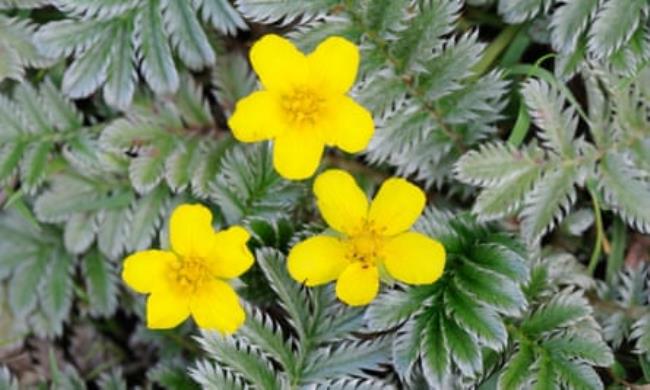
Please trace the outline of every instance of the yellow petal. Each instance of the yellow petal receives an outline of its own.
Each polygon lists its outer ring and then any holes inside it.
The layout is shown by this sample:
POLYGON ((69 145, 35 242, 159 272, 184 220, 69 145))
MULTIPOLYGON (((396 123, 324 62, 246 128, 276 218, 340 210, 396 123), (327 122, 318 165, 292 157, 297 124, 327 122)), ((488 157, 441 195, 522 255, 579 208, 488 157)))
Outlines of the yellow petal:
POLYGON ((358 47, 351 42, 341 37, 334 36, 328 38, 320 44, 318 46, 315 51, 308 55, 307 58, 314 82, 318 83, 323 91, 333 94, 345 94, 352 86, 356 78, 359 65, 360 56, 358 47))
POLYGON ((445 248, 439 242, 434 240, 423 234, 415 232, 407 232, 398 235, 386 241, 383 248, 384 264, 389 274, 396 279, 409 284, 430 284, 439 279, 443 272, 446 259, 446 255, 445 248))
POLYGON ((369 266, 365 265, 361 262, 353 262, 345 269, 338 279, 336 286, 336 295, 342 301, 352 306, 359 306, 366 305, 372 301, 378 293, 379 289, 379 274, 376 266, 369 266))
POLYGON ((170 221, 170 240, 172 249, 179 255, 190 257, 197 257, 206 258, 210 257, 214 249, 214 230, 212 226, 212 215, 209 209, 199 204, 182 204, 173 211, 170 221))
POLYGON ((341 96, 332 100, 331 105, 331 127, 325 129, 324 133, 328 143, 332 144, 349 153, 356 153, 362 151, 367 147, 374 132, 374 123, 370 112, 350 98, 346 96, 341 96))
POLYGON ((292 248, 288 256, 287 264, 288 270, 292 278, 298 282, 303 283, 310 287, 330 282, 336 279, 350 262, 345 258, 345 247, 337 238, 326 236, 315 236, 299 243, 292 248))
POLYGON ((214 279, 201 286, 201 290, 196 292, 192 297, 190 306, 192 315, 199 327, 206 329, 216 330, 226 334, 230 334, 234 332, 244 323, 245 317, 245 313, 235 292, 230 285, 220 280, 214 279))
POLYGON ((138 252, 129 256, 125 259, 123 267, 122 278, 128 286, 140 293, 149 293, 158 290, 163 290, 167 288, 167 277, 171 266, 177 259, 176 255, 171 252, 156 250, 147 250, 138 252))
POLYGON ((426 201, 425 193, 418 187, 401 178, 392 178, 385 181, 382 185, 370 206, 368 219, 378 230, 382 235, 394 235, 408 230, 415 222, 421 214, 424 208, 426 201))
POLYGON ((350 235, 357 233, 362 229, 366 219, 368 207, 368 201, 366 195, 357 184, 354 178, 348 173, 341 170, 333 169, 320 174, 316 179, 314 183, 314 193, 316 197, 318 207, 322 216, 329 226, 338 231, 350 235))
POLYGON ((237 102, 234 113, 229 119, 228 124, 233 133, 234 137, 241 142, 254 142, 271 139, 282 133, 286 127, 283 121, 280 102, 276 94, 266 91, 258 91, 251 94, 237 102))
POLYGON ((239 226, 232 226, 226 230, 216 233, 214 238, 215 242, 215 258, 210 260, 210 267, 213 275, 226 279, 234 278, 238 277, 250 268, 254 262, 254 258, 246 244, 251 235, 245 229, 239 226))
POLYGON ((189 298, 177 293, 172 290, 161 290, 153 292, 148 298, 146 309, 147 323, 147 327, 151 329, 165 329, 175 327, 186 319, 189 315, 189 298))
POLYGON ((277 35, 270 34, 264 36, 253 45, 250 52, 250 57, 253 68, 258 75, 264 87, 268 90, 276 91, 280 92, 285 91, 296 85, 306 84, 309 80, 309 69, 306 56, 302 53, 288 40, 277 35))
POLYGON ((320 138, 308 133, 293 130, 287 132, 275 139, 273 158, 274 166, 278 173, 286 179, 295 180, 301 180, 312 176, 318 167, 324 148, 324 143, 320 138))

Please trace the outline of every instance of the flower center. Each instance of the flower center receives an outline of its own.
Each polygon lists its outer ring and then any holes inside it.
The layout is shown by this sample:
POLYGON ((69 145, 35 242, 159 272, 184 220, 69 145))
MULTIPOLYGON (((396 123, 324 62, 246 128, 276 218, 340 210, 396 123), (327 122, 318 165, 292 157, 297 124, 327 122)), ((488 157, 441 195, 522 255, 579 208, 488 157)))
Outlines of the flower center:
POLYGON ((381 246, 381 237, 371 231, 370 232, 366 232, 350 237, 347 242, 348 246, 347 255, 350 260, 355 261, 361 261, 365 266, 376 265, 380 256, 381 246))
POLYGON ((173 282, 183 293, 192 293, 199 289, 206 279, 208 272, 202 259, 190 257, 177 261, 173 266, 174 271, 173 274, 173 282))
POLYGON ((324 99, 314 91, 307 88, 299 87, 284 95, 282 99, 282 107, 285 113, 293 124, 299 126, 313 126, 316 122, 319 116, 322 111, 324 99))

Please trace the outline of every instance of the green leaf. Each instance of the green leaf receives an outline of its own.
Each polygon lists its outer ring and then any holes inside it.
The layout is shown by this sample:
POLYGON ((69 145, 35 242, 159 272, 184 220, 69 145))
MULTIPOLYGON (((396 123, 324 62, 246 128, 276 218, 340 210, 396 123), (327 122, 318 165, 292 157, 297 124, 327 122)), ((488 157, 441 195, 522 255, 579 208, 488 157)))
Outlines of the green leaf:
POLYGON ((88 96, 99 88, 107 80, 109 66, 112 61, 112 44, 115 32, 115 29, 111 28, 104 36, 91 47, 85 51, 66 69, 62 83, 62 89, 65 94, 73 98, 83 98, 88 96), (111 61, 107 61, 110 57, 111 61))
POLYGON ((190 69, 199 70, 214 63, 215 59, 215 54, 206 36, 197 19, 189 1, 185 0, 162 0, 163 18, 166 26, 171 36, 172 44, 178 52, 182 60, 190 69))
POLYGON ((238 334, 247 339, 250 343, 258 346, 281 364, 286 372, 293 373, 298 362, 296 360, 290 343, 286 342, 280 327, 270 316, 260 310, 247 306, 248 315, 245 325, 239 330, 238 334))
POLYGON ((199 361, 196 366, 188 371, 194 380, 205 388, 209 389, 230 390, 240 390, 245 387, 244 382, 240 375, 234 373, 230 370, 210 363, 206 361, 199 361))
POLYGON ((527 151, 519 151, 511 145, 507 143, 483 143, 478 150, 472 150, 461 157, 458 161, 456 167, 456 177, 463 182, 477 186, 499 187, 503 186, 510 187, 504 183, 522 177, 536 170, 539 164, 535 160, 535 156, 531 153, 527 151))
POLYGON ((319 382, 325 379, 339 378, 345 375, 355 376, 363 375, 364 370, 369 370, 378 369, 380 364, 388 363, 390 354, 391 341, 391 337, 378 337, 368 340, 347 340, 338 344, 333 347, 327 347, 318 349, 307 362, 306 368, 302 378, 304 382, 319 382))
POLYGON ((524 281, 528 279, 529 271, 524 258, 518 253, 502 245, 494 244, 479 244, 471 248, 470 257, 473 263, 482 268, 491 271, 496 272, 514 281, 524 281))
POLYGON ((297 283, 291 278, 286 270, 286 266, 284 256, 279 252, 270 248, 264 248, 256 251, 256 258, 257 262, 263 271, 271 287, 280 299, 280 303, 288 313, 292 324, 300 334, 305 335, 308 326, 309 316, 305 294, 297 283))
POLYGON ((603 3, 590 29, 588 46, 591 53, 598 58, 608 56, 618 49, 631 38, 639 25, 642 15, 649 9, 646 0, 611 0, 603 3))
POLYGON ((107 81, 104 90, 104 98, 108 104, 121 109, 126 109, 131 103, 135 89, 135 84, 137 76, 133 63, 132 31, 131 20, 127 22, 122 22, 115 34, 115 42, 112 48, 110 64, 107 70, 107 81))
POLYGON ((520 329, 528 334, 537 335, 550 332, 556 329, 572 325, 591 314, 591 309, 586 299, 582 296, 580 292, 562 292, 552 297, 550 301, 537 309, 527 318, 523 321, 520 327, 520 329))
MULTIPOLYGON (((494 350, 501 350, 505 345, 507 341, 507 334, 505 326, 500 317, 492 310, 485 308, 478 304, 471 298, 457 289, 452 287, 447 289, 444 296, 445 308, 448 313, 458 324, 462 326, 462 330, 471 334, 483 344, 494 350)), ((478 369, 477 361, 471 361, 470 367, 478 369)))
POLYGON ((599 0, 570 0, 564 2, 553 12, 551 22, 551 41, 554 48, 562 53, 568 54, 576 50, 577 44, 580 37, 586 30, 592 17, 594 16, 599 4, 599 0))
POLYGON ((642 232, 650 232, 650 186, 646 180, 642 178, 642 171, 636 169, 628 163, 623 155, 611 152, 606 154, 601 161, 599 169, 602 190, 604 193, 606 202, 618 213, 627 224, 642 232))
POLYGON ((519 349, 514 355, 509 358, 505 368, 499 376, 497 388, 500 390, 506 390, 523 388, 526 381, 530 374, 530 368, 534 361, 534 355, 532 347, 527 344, 520 344, 519 349))
POLYGON ((493 308, 499 312, 512 315, 520 311, 525 305, 526 301, 521 290, 515 283, 504 277, 498 274, 484 271, 468 264, 459 267, 453 280, 455 286, 473 298, 484 303, 489 307, 493 308))
POLYGON ((152 190, 161 182, 165 174, 165 163, 167 159, 176 147, 173 137, 162 140, 155 145, 145 148, 136 158, 132 160, 129 166, 129 177, 134 188, 138 193, 143 194, 149 193, 152 190))
POLYGON ((595 390, 604 388, 603 384, 598 374, 590 366, 583 364, 577 364, 571 361, 554 357, 554 370, 557 374, 560 381, 566 384, 568 388, 578 390, 595 390))
POLYGON ((194 0, 194 5, 196 9, 200 8, 204 20, 211 23, 216 28, 224 34, 235 35, 238 29, 241 30, 247 30, 248 28, 245 21, 233 6, 226 0, 194 0))
POLYGON ((451 357, 462 373, 467 376, 471 376, 482 371, 482 358, 480 350, 475 339, 468 333, 457 323, 452 319, 443 317, 443 322, 442 329, 446 342, 451 353, 451 357))
POLYGON ((397 42, 392 48, 393 56, 399 60, 398 70, 403 70, 411 67, 416 61, 424 61, 430 57, 432 49, 438 44, 441 37, 446 34, 452 31, 453 24, 458 16, 463 3, 455 0, 450 1, 442 0, 434 0, 426 3, 413 18, 409 19, 406 28, 400 32, 397 42))
POLYGON ((534 383, 533 390, 553 390, 557 389, 557 374, 555 370, 555 366, 547 355, 544 355, 535 362, 534 367, 537 368, 536 373, 534 377, 534 383))
POLYGON ((575 183, 577 179, 577 172, 575 167, 570 166, 568 167, 558 167, 544 173, 541 179, 536 182, 531 192, 527 194, 521 215, 522 219, 522 232, 525 238, 530 242, 536 242, 547 232, 552 230, 564 217, 569 211, 576 199, 575 183))
POLYGON ((575 153, 573 143, 572 144, 577 127, 578 119, 572 106, 563 110, 564 100, 560 94, 555 88, 543 81, 535 79, 529 79, 524 85, 521 92, 524 97, 534 123, 543 130, 539 134, 543 141, 545 146, 559 154, 566 157, 572 157, 575 153))
POLYGON ((396 27, 402 19, 404 10, 408 3, 403 0, 377 0, 368 2, 365 12, 365 16, 367 29, 373 32, 387 35, 396 27))
POLYGON ((422 293, 418 293, 419 287, 411 288, 406 291, 390 290, 379 295, 369 306, 365 315, 370 327, 376 330, 382 330, 390 328, 406 320, 412 315, 422 308, 423 304, 430 299, 430 294, 422 293))
POLYGON ((96 213, 91 212, 73 214, 65 224, 64 235, 64 243, 66 248, 70 253, 77 254, 85 252, 90 246, 93 243, 97 229, 96 217, 97 217, 96 213))
POLYGON ((586 331, 582 334, 564 335, 553 337, 541 345, 555 356, 561 356, 567 360, 576 358, 592 365, 608 367, 614 362, 614 358, 610 349, 607 345, 601 338, 599 334, 589 335, 586 331))
POLYGON ((51 152, 54 146, 52 142, 44 141, 42 142, 33 143, 28 146, 24 154, 20 167, 21 176, 24 181, 24 187, 28 193, 34 193, 36 189, 41 185, 47 174, 47 166, 51 152))
MULTIPOLYGON (((48 267, 43 276, 43 287, 39 289, 40 295, 40 300, 44 311, 49 317, 55 321, 66 321, 72 304, 73 292, 73 279, 72 275, 74 268, 74 263, 72 258, 61 249, 57 248, 52 251, 49 257, 49 262, 48 267)), ((32 290, 26 287, 31 285, 25 285, 24 288, 32 290)))
POLYGON ((88 302, 90 313, 95 316, 109 316, 113 314, 117 308, 118 280, 116 267, 107 259, 102 256, 97 250, 93 250, 84 256, 82 263, 83 274, 88 295, 88 302))
POLYGON ((131 215, 128 207, 114 208, 115 209, 102 210, 100 218, 100 222, 98 227, 97 238, 99 248, 102 253, 109 258, 114 259, 118 257, 122 252, 125 246, 127 239, 127 232, 128 221, 131 215))
POLYGON ((12 278, 10 279, 8 292, 9 300, 9 305, 13 313, 19 318, 23 318, 36 307, 38 299, 37 288, 41 286, 41 279, 45 273, 47 268, 47 255, 41 251, 26 254, 22 265, 17 268, 12 278), (26 286, 33 286, 27 289, 26 286))
POLYGON ((436 313, 431 315, 421 339, 422 369, 427 382, 432 387, 437 388, 446 382, 446 380, 451 373, 451 354, 448 346, 449 342, 445 337, 443 327, 446 322, 441 315, 436 313))
POLYGON ((553 3, 551 0, 499 0, 498 7, 499 13, 503 15, 506 22, 514 24, 523 22, 532 18, 542 11, 547 12, 553 3))
POLYGON ((141 62, 141 69, 144 77, 147 82, 156 93, 162 95, 172 93, 178 89, 179 83, 179 78, 168 42, 164 34, 164 30, 161 12, 160 0, 149 0, 140 9, 135 20, 135 40, 141 62))
POLYGON ((252 384, 261 389, 278 390, 281 388, 280 378, 277 378, 275 373, 271 370, 269 361, 261 355, 257 348, 251 345, 247 345, 231 337, 221 335, 215 332, 202 332, 202 336, 200 339, 202 346, 211 356, 234 371, 246 377, 252 384))
POLYGON ((156 232, 162 221, 161 215, 167 212, 168 196, 167 190, 160 185, 159 187, 141 198, 132 204, 131 208, 131 212, 127 229, 127 237, 126 248, 131 252, 145 249, 149 247, 156 232))

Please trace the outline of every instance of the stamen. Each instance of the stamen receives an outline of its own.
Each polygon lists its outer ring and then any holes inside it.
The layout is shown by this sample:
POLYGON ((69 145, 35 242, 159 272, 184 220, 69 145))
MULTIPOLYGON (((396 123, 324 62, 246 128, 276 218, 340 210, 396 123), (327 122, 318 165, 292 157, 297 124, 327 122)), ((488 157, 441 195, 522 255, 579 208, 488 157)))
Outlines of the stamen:
POLYGON ((207 275, 207 271, 203 259, 191 258, 183 258, 172 265, 173 273, 173 282, 183 293, 191 293, 199 289, 205 280, 207 275))
POLYGON ((312 126, 317 122, 318 117, 321 113, 324 99, 317 93, 310 89, 304 88, 297 88, 282 97, 282 107, 291 122, 299 126, 312 126))

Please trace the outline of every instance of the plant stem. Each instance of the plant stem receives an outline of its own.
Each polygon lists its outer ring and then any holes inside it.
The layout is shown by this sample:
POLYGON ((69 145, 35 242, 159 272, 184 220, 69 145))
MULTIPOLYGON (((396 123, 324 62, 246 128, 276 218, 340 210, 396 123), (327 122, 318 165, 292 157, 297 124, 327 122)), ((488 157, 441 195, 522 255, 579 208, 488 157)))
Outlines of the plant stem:
POLYGON ((598 198, 594 188, 595 186, 594 182, 589 182, 587 186, 589 193, 591 197, 594 211, 596 227, 596 239, 587 271, 590 276, 593 276, 596 267, 598 263, 599 257, 600 257, 605 235, 604 232, 601 211, 598 198))

